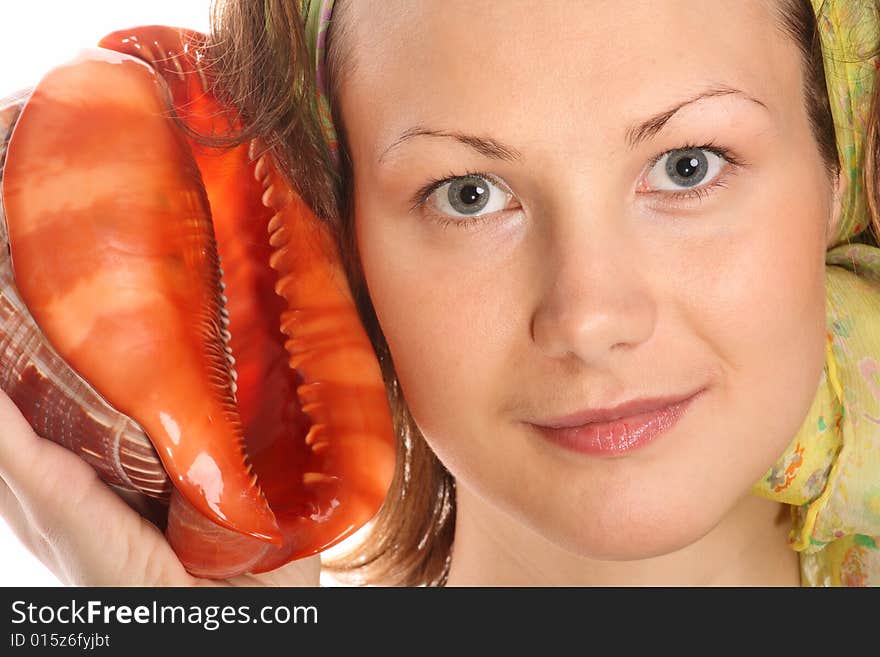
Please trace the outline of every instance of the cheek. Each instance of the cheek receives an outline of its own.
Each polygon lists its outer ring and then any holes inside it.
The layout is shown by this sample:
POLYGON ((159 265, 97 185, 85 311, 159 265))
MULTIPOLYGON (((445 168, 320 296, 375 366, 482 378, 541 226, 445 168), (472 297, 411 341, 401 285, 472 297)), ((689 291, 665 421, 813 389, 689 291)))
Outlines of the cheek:
POLYGON ((783 451, 799 428, 816 391, 824 361, 825 335, 825 233, 828 183, 818 166, 787 170, 769 179, 745 199, 744 205, 736 210, 742 228, 711 247, 712 261, 701 280, 699 294, 705 302, 697 309, 701 316, 694 319, 725 368, 725 386, 730 408, 737 414, 727 420, 732 426, 752 427, 742 431, 748 450, 738 449, 743 445, 727 444, 727 457, 740 465, 742 473, 759 474, 783 451))
POLYGON ((490 289, 480 273, 452 266, 442 258, 416 246, 418 242, 404 231, 388 229, 390 222, 363 212, 357 215, 359 250, 365 278, 376 314, 391 353, 402 390, 414 419, 438 456, 450 468, 465 456, 457 454, 463 444, 474 444, 466 437, 487 434, 486 411, 492 407, 501 350, 506 340, 502 315, 510 312, 510 304, 497 297, 498 289, 490 289))

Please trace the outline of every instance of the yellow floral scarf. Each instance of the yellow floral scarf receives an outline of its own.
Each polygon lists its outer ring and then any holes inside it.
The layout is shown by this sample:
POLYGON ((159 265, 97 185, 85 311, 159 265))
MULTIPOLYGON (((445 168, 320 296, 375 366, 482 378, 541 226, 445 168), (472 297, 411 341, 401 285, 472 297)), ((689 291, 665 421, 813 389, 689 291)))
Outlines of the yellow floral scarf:
POLYGON ((880 22, 874 0, 812 0, 820 33, 840 162, 848 183, 841 221, 833 245, 826 253, 827 330, 826 361, 817 394, 800 430, 779 460, 753 488, 756 494, 791 505, 793 525, 789 540, 792 548, 800 553, 802 585, 810 586, 880 586, 880 373, 880 248, 852 242, 853 237, 866 230, 871 220, 862 175, 865 152, 866 128, 878 66, 875 50, 880 32, 880 22))
MULTIPOLYGON (((870 215, 862 177, 867 122, 878 65, 875 50, 880 32, 880 22, 874 0, 812 0, 820 34, 841 167, 848 183, 841 220, 831 248, 826 253, 827 330, 826 363, 816 395, 804 423, 782 456, 753 488, 754 493, 791 506, 793 525, 789 539, 792 548, 800 553, 802 585, 866 586, 880 584, 880 367, 880 249, 851 241, 869 227, 870 215)), ((307 40, 316 72, 315 112, 334 160, 338 162, 338 144, 326 93, 324 64, 327 32, 332 14, 334 0, 302 0, 307 40)))

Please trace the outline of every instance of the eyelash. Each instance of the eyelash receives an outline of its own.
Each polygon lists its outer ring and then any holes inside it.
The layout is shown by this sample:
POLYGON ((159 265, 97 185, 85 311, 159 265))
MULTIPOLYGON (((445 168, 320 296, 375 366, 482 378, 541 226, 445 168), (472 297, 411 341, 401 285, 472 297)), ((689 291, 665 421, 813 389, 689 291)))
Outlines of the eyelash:
MULTIPOLYGON (((652 195, 658 194, 676 202, 696 200, 701 202, 716 190, 727 187, 727 178, 731 171, 727 171, 717 176, 715 180, 708 184, 674 192, 664 191, 644 192, 652 195)), ((650 160, 646 170, 650 171, 665 154, 679 150, 705 150, 725 160, 728 166, 737 169, 745 166, 745 162, 729 150, 712 142, 699 145, 692 143, 688 143, 680 147, 662 152, 650 160)))
MULTIPOLYGON (((464 174, 451 172, 445 177, 434 179, 419 189, 412 198, 411 212, 423 207, 431 195, 440 187, 449 182, 471 176, 484 178, 498 185, 499 181, 495 176, 486 172, 467 169, 464 174)), ((456 217, 450 217, 438 214, 432 213, 434 220, 444 228, 452 226, 463 228, 473 227, 485 219, 485 215, 468 218, 456 217)))
MULTIPOLYGON (((410 212, 423 208, 431 194, 445 184, 461 178, 472 176, 484 178, 500 186, 498 179, 493 175, 482 171, 468 170, 464 173, 451 172, 445 177, 433 179, 418 190, 412 197, 410 212)), ((716 177, 714 181, 706 185, 674 192, 665 191, 643 192, 648 194, 664 196, 673 203, 694 200, 701 202, 716 190, 727 187, 729 171, 716 177)), ((728 166, 736 169, 745 166, 745 162, 728 149, 718 145, 712 141, 701 145, 691 143, 661 152, 650 160, 645 170, 650 171, 665 154, 678 150, 697 149, 706 150, 725 160, 728 166)), ((473 226, 485 220, 486 215, 476 216, 471 218, 451 217, 432 213, 436 222, 445 228, 451 226, 465 229, 473 226)))

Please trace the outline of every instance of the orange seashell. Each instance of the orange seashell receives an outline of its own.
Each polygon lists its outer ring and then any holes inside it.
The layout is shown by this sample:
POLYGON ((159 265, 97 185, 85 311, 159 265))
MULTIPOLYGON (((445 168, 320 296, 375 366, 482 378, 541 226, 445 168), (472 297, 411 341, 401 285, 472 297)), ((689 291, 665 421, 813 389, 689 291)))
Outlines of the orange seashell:
MULTIPOLYGON (((39 326, 41 347, 54 349, 63 361, 46 369, 54 373, 69 369, 106 404, 145 432, 173 485, 166 534, 189 572, 210 578, 265 571, 332 546, 369 521, 384 500, 395 466, 395 440, 380 368, 356 310, 329 227, 317 219, 282 177, 272 156, 255 143, 221 151, 194 143, 171 116, 202 133, 225 134, 235 129, 234 114, 212 99, 206 74, 198 65, 200 34, 155 25, 111 34, 70 64, 48 72, 23 107, 10 141, 2 186, 16 289, 27 308, 15 310, 16 319, 28 312, 39 326)), ((85 436, 63 436, 65 428, 49 420, 39 433, 82 452, 85 436)), ((42 403, 40 392, 17 400, 20 407, 42 403)), ((78 395, 66 395, 72 413, 83 407, 78 395)), ((119 450, 120 463, 133 462, 119 450)))
MULTIPOLYGON (((0 386, 14 401, 37 432, 43 435, 52 435, 55 441, 76 452, 98 470, 104 480, 125 491, 136 491, 167 502, 172 486, 147 436, 137 423, 114 409, 58 355, 43 335, 16 289, 8 243, 4 207, 0 198, 0 386)), ((26 100, 26 94, 0 105, 0 185, 7 144, 13 126, 26 100)))

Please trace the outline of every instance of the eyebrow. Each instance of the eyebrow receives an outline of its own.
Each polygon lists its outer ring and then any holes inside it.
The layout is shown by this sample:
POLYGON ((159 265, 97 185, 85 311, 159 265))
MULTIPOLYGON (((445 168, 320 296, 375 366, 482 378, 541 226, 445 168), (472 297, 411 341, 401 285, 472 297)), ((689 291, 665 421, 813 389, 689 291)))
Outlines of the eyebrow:
POLYGON ((683 108, 706 98, 733 95, 737 95, 766 109, 770 110, 764 103, 750 95, 738 89, 724 85, 716 85, 699 93, 695 96, 676 104, 669 109, 654 116, 628 129, 626 133, 627 144, 631 150, 642 142, 658 133, 675 114, 683 108))
MULTIPOLYGON (((521 159, 521 153, 513 147, 502 143, 494 139, 454 131, 434 130, 419 125, 405 131, 381 153, 377 161, 380 165, 389 152, 412 138, 423 136, 453 139, 492 159, 515 161, 521 159)), ((626 141, 631 150, 644 141, 657 134, 675 114, 685 107, 707 98, 731 95, 738 95, 769 110, 763 102, 740 90, 726 85, 715 85, 690 98, 677 103, 670 108, 630 127, 626 132, 626 141)))
POLYGON ((503 144, 494 139, 467 134, 457 131, 446 131, 429 129, 421 126, 416 126, 407 130, 390 145, 385 149, 378 159, 379 165, 389 152, 408 140, 420 136, 424 136, 444 138, 450 138, 466 145, 483 155, 490 158, 508 161, 515 161, 521 158, 521 154, 517 149, 503 144))

